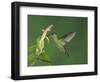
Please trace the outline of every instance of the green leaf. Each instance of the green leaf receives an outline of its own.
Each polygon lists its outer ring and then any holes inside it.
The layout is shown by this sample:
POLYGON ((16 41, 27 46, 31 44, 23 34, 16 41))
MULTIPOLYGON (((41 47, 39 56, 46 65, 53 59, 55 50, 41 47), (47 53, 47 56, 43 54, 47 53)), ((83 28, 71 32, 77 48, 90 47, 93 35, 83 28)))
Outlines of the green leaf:
POLYGON ((36 56, 35 53, 32 53, 28 55, 28 65, 30 66, 34 63, 35 63, 36 56))
POLYGON ((28 52, 31 52, 35 50, 36 49, 36 45, 34 45, 29 47, 28 48, 28 52))
POLYGON ((45 52, 44 52, 40 54, 38 59, 43 62, 46 62, 50 64, 51 63, 48 56, 45 52))
POLYGON ((40 41, 39 48, 42 50, 44 47, 44 40, 42 41, 40 41))
POLYGON ((37 39, 37 49, 38 47, 41 51, 44 47, 44 40, 41 40, 39 36, 37 39))
POLYGON ((47 36, 46 38, 49 44, 49 38, 47 36))
POLYGON ((37 43, 36 47, 39 48, 40 46, 40 37, 38 37, 36 43, 37 41, 37 43))

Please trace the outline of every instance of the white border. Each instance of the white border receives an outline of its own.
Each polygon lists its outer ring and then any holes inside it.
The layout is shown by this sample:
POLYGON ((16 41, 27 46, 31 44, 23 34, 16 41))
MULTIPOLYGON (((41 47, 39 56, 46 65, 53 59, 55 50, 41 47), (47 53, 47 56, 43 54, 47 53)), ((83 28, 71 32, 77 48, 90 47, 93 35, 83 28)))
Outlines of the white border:
POLYGON ((51 8, 47 9, 49 8, 32 7, 24 7, 24 6, 20 8, 20 74, 21 76, 30 75, 34 75, 49 74, 65 73, 85 72, 93 72, 94 70, 94 11, 90 10, 91 11, 83 10, 67 9, 61 9, 51 8), (27 16, 28 14, 37 15, 49 15, 53 16, 51 15, 56 16, 72 16, 76 17, 74 16, 81 17, 88 17, 88 64, 80 65, 69 65, 53 66, 48 66, 32 67, 27 67, 27 25, 28 27, 27 22, 27 16))

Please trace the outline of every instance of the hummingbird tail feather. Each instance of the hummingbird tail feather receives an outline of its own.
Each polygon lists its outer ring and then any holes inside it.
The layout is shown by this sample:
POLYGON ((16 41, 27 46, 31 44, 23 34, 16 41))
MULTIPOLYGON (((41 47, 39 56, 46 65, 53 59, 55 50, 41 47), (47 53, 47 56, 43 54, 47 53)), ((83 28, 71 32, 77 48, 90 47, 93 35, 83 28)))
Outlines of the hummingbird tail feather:
POLYGON ((69 56, 70 56, 68 48, 64 47, 65 49, 65 53, 69 56))

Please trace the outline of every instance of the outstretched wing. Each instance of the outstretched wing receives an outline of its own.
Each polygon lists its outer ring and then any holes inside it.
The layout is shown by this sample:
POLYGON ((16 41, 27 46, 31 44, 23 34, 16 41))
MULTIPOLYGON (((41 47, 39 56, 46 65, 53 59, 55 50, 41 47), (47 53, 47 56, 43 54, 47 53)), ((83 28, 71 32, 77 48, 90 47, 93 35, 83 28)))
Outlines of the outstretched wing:
POLYGON ((75 37, 76 33, 77 32, 72 32, 68 33, 61 37, 61 39, 60 39, 64 46, 67 42, 68 43, 75 37))

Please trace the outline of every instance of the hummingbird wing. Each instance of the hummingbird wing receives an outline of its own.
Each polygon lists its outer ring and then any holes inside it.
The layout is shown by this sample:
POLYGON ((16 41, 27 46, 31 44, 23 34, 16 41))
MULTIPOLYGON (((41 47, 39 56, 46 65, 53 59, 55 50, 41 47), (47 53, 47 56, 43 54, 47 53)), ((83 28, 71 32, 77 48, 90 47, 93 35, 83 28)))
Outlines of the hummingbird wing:
POLYGON ((68 33, 61 37, 61 39, 60 39, 63 45, 66 45, 64 44, 68 43, 75 37, 76 33, 77 32, 72 32, 68 33))

